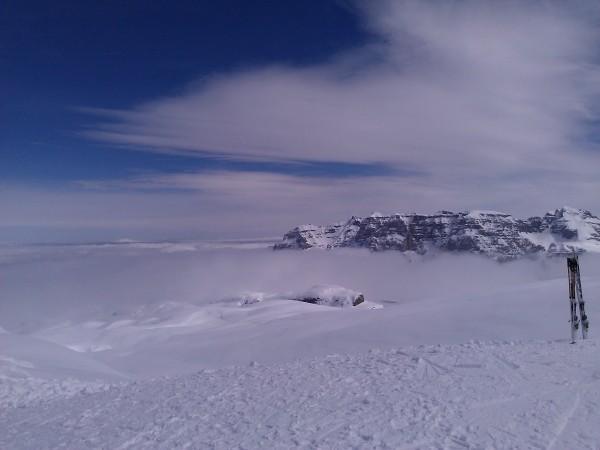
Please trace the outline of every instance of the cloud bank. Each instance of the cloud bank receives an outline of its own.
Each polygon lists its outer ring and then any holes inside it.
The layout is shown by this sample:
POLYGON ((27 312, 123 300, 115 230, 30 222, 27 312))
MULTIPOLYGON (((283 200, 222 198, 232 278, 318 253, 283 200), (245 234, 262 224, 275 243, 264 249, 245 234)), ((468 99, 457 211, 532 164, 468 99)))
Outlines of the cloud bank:
POLYGON ((128 111, 103 111, 113 120, 88 132, 89 137, 150 151, 202 156, 211 155, 244 160, 374 162, 416 167, 435 176, 452 170, 458 175, 475 176, 492 167, 495 174, 508 175, 528 170, 553 171, 558 168, 581 169, 581 157, 573 150, 573 141, 585 121, 598 119, 597 107, 600 91, 600 72, 598 68, 598 9, 583 1, 578 5, 555 2, 389 2, 378 2, 361 10, 378 42, 336 57, 328 64, 305 68, 274 66, 214 77, 195 85, 182 95, 148 102, 128 111))
POLYGON ((30 189, 11 193, 2 226, 33 226, 33 218, 47 213, 50 222, 123 224, 123 229, 140 230, 164 225, 163 234, 173 238, 194 227, 209 236, 232 233, 232 223, 238 223, 237 235, 263 228, 263 235, 280 234, 301 222, 326 223, 379 210, 386 213, 441 210, 492 209, 527 217, 567 204, 600 213, 600 177, 600 143, 594 138, 600 119, 600 6, 594 1, 565 2, 553 1, 394 1, 358 2, 355 9, 373 35, 371 43, 335 56, 327 63, 305 67, 271 65, 203 78, 176 96, 154 99, 129 110, 85 110, 98 120, 83 134, 89 138, 131 150, 199 158, 217 158, 233 162, 252 162, 254 170, 242 172, 233 169, 179 173, 148 173, 121 180, 85 180, 73 187, 79 192, 34 192, 30 189), (387 175, 339 177, 332 170, 329 176, 298 176, 292 165, 334 163, 384 166, 391 170, 387 175), (40 199, 51 196, 50 202, 39 200, 40 210, 28 209, 20 199, 40 199), (273 162, 293 167, 284 173, 259 167, 273 162))
MULTIPOLYGON (((483 257, 470 255, 442 255, 433 259, 416 257, 412 260, 405 255, 395 252, 373 254, 363 250, 345 249, 336 252, 314 251, 303 252, 287 251, 276 252, 269 249, 242 250, 236 249, 195 249, 192 242, 190 251, 165 252, 163 248, 144 247, 136 244, 113 246, 48 246, 26 249, 2 259, 3 282, 0 286, 0 326, 14 332, 31 332, 38 328, 51 325, 53 320, 115 320, 113 313, 130 315, 140 307, 171 302, 205 304, 241 295, 245 292, 280 292, 304 290, 316 284, 336 284, 362 292, 367 300, 386 303, 390 305, 438 297, 442 298, 513 289, 525 283, 556 278, 561 282, 557 289, 566 291, 565 266, 563 259, 524 260, 503 264, 483 257)), ((586 274, 597 273, 598 259, 595 255, 584 255, 581 262, 586 274)))

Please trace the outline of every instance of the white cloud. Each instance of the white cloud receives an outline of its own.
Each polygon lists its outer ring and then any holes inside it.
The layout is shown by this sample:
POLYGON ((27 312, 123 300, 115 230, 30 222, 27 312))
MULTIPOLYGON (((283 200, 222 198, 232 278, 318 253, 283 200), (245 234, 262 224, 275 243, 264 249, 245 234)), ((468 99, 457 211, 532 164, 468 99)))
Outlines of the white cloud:
POLYGON ((371 29, 380 37, 382 42, 344 54, 327 64, 308 68, 270 67, 213 78, 176 97, 154 100, 129 111, 114 111, 114 121, 86 133, 95 139, 133 146, 149 151, 201 155, 209 154, 238 159, 333 161, 362 163, 383 162, 391 165, 417 167, 436 175, 452 169, 458 177, 488 170, 507 175, 524 170, 557 168, 586 172, 586 164, 573 157, 572 139, 579 131, 579 121, 597 116, 600 76, 596 50, 600 43, 597 25, 598 9, 583 1, 578 8, 557 2, 432 2, 388 1, 364 10, 371 29))
POLYGON ((269 66, 199 81, 178 96, 157 99, 124 111, 94 111, 108 119, 85 133, 90 137, 141 151, 261 161, 296 162, 300 161, 384 164, 393 169, 409 169, 409 175, 335 178, 298 176, 264 172, 222 172, 137 175, 127 180, 82 182, 77 189, 53 190, 15 188, 6 195, 0 224, 5 227, 50 227, 76 229, 102 229, 105 237, 209 237, 279 235, 301 222, 328 223, 377 210, 388 213, 438 210, 493 209, 527 217, 564 205, 585 208, 600 214, 600 144, 586 140, 582 123, 600 118, 599 20, 600 8, 598 2, 390 1, 361 3, 365 24, 376 34, 375 42, 333 58, 329 63, 310 67, 269 66))
POLYGON ((65 241, 110 240, 122 238, 155 239, 249 237, 281 236, 290 229, 303 223, 328 224, 344 220, 352 215, 369 215, 373 210, 391 214, 413 212, 430 213, 440 210, 492 209, 510 213, 522 218, 543 214, 547 211, 565 205, 588 208, 598 216, 597 181, 560 178, 549 186, 533 187, 530 179, 515 180, 509 183, 495 177, 481 177, 478 187, 473 188, 471 183, 458 184, 449 176, 432 180, 418 176, 408 177, 317 178, 259 172, 227 172, 143 175, 134 179, 86 184, 75 190, 28 188, 2 188, 2 213, 0 223, 4 240, 35 241, 65 241), (524 198, 524 202, 515 202, 515 198, 524 198), (20 230, 17 235, 6 230, 20 230))

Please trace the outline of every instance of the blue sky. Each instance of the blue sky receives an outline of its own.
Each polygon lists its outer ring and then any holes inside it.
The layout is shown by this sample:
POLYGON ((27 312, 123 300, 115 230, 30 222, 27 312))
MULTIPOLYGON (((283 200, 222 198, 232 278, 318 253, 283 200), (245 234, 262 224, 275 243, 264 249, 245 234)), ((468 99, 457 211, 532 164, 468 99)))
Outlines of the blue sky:
POLYGON ((4 242, 32 242, 131 239, 181 239, 268 236, 279 235, 299 223, 326 223, 379 210, 385 213, 475 209, 494 209, 529 217, 566 204, 600 213, 599 190, 600 8, 596 2, 393 1, 301 1, 91 2, 7 0, 0 7, 0 124, 1 228, 4 242))
POLYGON ((61 1, 44 2, 38 1, 3 1, 1 19, 2 63, 1 82, 4 105, 12 105, 2 110, 2 176, 6 179, 31 183, 60 182, 93 176, 106 177, 125 176, 130 169, 163 169, 181 170, 182 165, 203 168, 224 167, 219 161, 159 157, 118 150, 83 137, 77 134, 94 123, 94 119, 77 108, 131 108, 143 101, 179 92, 188 84, 204 77, 262 66, 273 62, 295 65, 315 64, 346 48, 365 42, 369 38, 359 25, 359 18, 341 4, 326 1, 258 2, 232 1, 178 2, 176 7, 167 1, 133 2, 84 2, 61 1))

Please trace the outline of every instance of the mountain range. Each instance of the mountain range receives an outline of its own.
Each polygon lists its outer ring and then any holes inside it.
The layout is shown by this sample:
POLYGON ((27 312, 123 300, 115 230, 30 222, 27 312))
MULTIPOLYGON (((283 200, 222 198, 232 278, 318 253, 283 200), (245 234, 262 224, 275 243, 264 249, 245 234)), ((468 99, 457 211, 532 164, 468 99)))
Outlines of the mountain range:
POLYGON ((346 221, 327 226, 311 225, 300 226, 285 234, 281 243, 275 245, 273 249, 308 249, 312 248, 329 249, 344 247, 366 248, 376 252, 390 250, 420 254, 443 251, 482 254, 500 260, 509 260, 529 255, 544 254, 551 256, 591 251, 600 253, 600 219, 586 210, 564 207, 539 216, 522 219, 516 218, 511 215, 492 211, 475 211, 459 212, 441 211, 431 215, 415 214, 404 214, 384 215, 376 212, 365 218, 353 216, 346 221))

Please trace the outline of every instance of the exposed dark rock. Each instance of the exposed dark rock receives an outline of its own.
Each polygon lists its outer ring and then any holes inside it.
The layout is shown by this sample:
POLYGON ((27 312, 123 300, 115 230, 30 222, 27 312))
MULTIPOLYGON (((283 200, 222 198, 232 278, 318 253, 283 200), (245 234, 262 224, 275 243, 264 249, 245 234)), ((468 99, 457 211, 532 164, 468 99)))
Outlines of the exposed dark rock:
POLYGON ((361 294, 356 297, 357 298, 353 301, 353 305, 351 306, 356 306, 364 302, 364 298, 363 294, 361 294))
POLYGON ((364 295, 358 292, 338 286, 330 285, 324 286, 314 286, 307 291, 295 295, 290 299, 297 301, 313 304, 342 307, 356 306, 364 302, 364 295))

